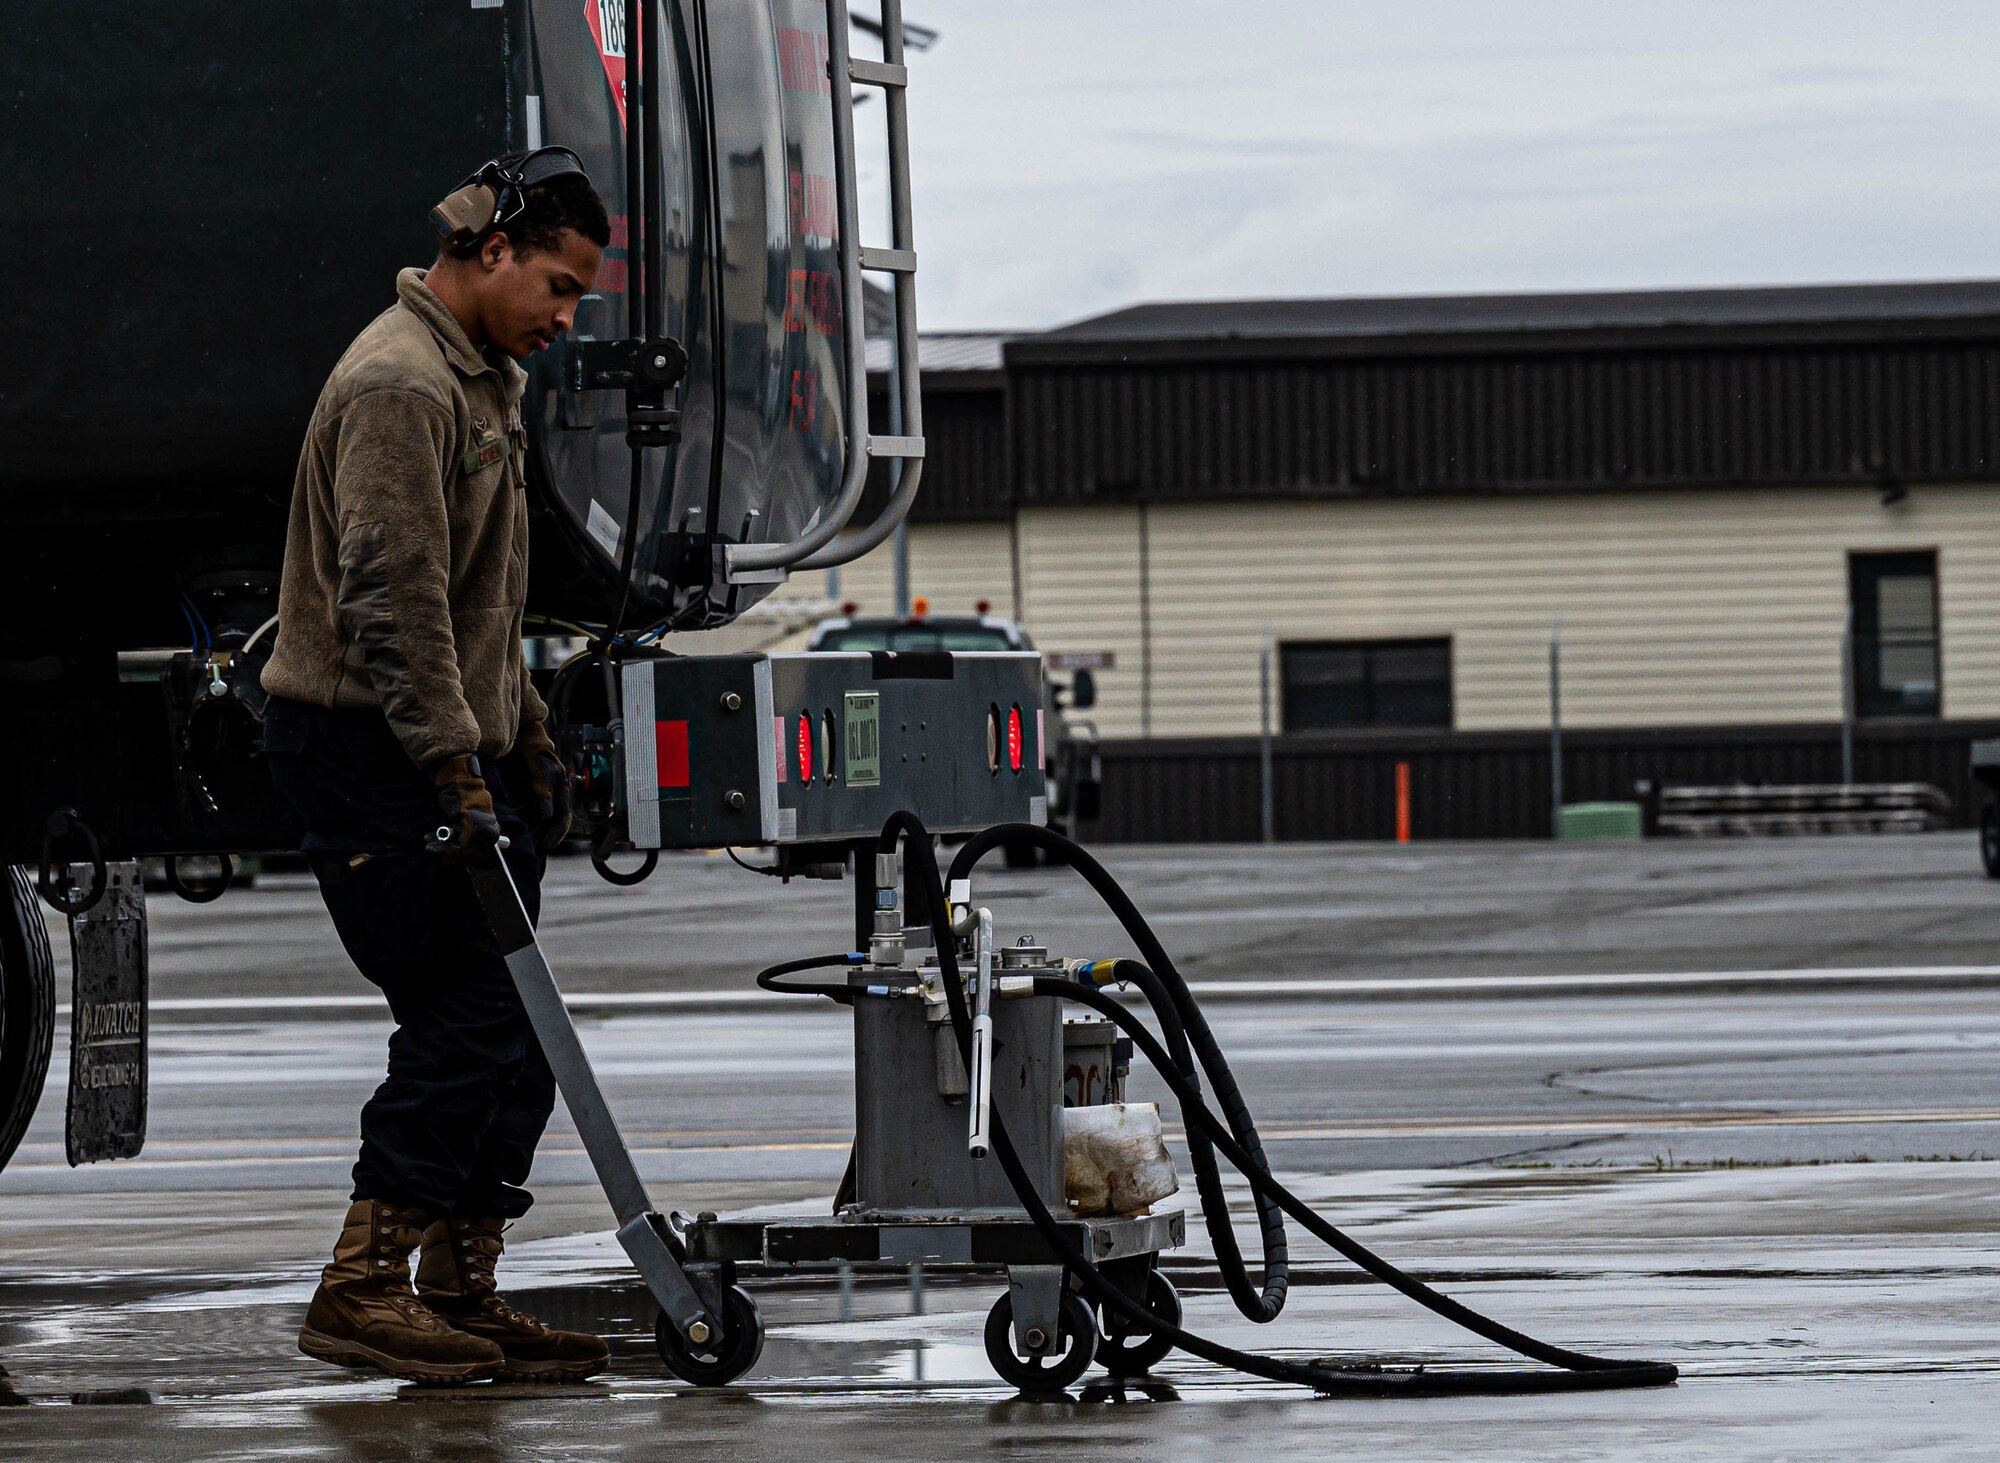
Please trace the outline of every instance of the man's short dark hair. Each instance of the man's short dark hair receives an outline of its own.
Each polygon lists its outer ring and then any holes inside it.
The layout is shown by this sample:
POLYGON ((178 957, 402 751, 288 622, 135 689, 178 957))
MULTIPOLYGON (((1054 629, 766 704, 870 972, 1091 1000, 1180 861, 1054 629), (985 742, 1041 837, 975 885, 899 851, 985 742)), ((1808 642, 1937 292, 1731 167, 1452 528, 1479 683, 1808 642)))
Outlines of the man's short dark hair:
POLYGON ((568 173, 526 190, 524 210, 499 227, 521 255, 558 250, 562 231, 571 230, 602 248, 609 246, 611 233, 605 205, 587 178, 568 173))

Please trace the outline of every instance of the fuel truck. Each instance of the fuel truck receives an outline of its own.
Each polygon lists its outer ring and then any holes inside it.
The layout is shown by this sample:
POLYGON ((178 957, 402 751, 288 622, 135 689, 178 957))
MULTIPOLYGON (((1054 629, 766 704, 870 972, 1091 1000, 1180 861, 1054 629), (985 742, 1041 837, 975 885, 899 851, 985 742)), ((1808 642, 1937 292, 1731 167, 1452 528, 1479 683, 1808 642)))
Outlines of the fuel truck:
POLYGON ((467 871, 616 1222, 615 1237, 659 1306, 654 1340, 667 1370, 695 1386, 726 1386, 756 1365, 765 1327, 736 1267, 844 1264, 1005 1272, 982 1335, 995 1373, 1025 1392, 1063 1391, 1100 1363, 1113 1378, 1140 1377, 1172 1351, 1326 1395, 1432 1397, 1672 1385, 1672 1364, 1569 1351, 1476 1313, 1359 1245, 1282 1184, 1192 989, 1117 878, 1048 822, 1045 680, 1033 650, 867 645, 790 655, 667 652, 659 641, 729 624, 788 578, 855 560, 887 539, 919 490, 923 457, 900 0, 869 27, 837 0, 331 0, 311 6, 0 0, 0 254, 15 331, 0 394, 0 1164, 15 1152, 45 1083, 56 1024, 55 969, 40 901, 66 918, 72 961, 65 1147, 71 1164, 135 1156, 145 1140, 148 1014, 143 859, 184 899, 226 897, 234 855, 295 849, 260 750, 284 530, 301 438, 321 385, 345 344, 388 302, 396 270, 435 257, 425 218, 482 161, 547 146, 573 150, 610 206, 613 244, 569 335, 533 358, 525 406, 530 634, 578 641, 544 691, 594 864, 607 879, 636 883, 671 849, 765 847, 781 874, 853 877, 853 941, 758 973, 763 990, 829 998, 853 1014, 856 1139, 832 1212, 778 1216, 663 1213, 652 1205, 503 860, 467 871), (1252 1323, 1275 1320, 1289 1288, 1286 1217, 1405 1297, 1541 1368, 1417 1366, 1253 1353, 1189 1331, 1159 1255, 1186 1240, 1158 1108, 1122 1101, 1135 1049, 1178 1101, 1202 1219, 1232 1303, 1252 1323), (1020 840, 1056 855, 1099 897, 1139 957, 1059 957, 1027 934, 1008 942, 971 890, 980 858, 1020 840), (864 352, 864 274, 893 282, 889 419, 871 421, 864 352), (878 243, 862 238, 854 130, 862 116, 886 129, 889 215, 878 243), (1246 1268, 1217 1156, 1251 1183, 1263 1253, 1259 1280, 1246 1268), (1105 1180, 1071 1184, 1071 1152, 1095 1160, 1105 1180), (855 54, 853 29, 879 38, 879 56, 855 54), (944 869, 934 843, 966 834, 944 869), (875 462, 888 493, 863 497, 875 462))
POLYGON ((16 341, 0 385, 0 1165, 18 1145, 46 1079, 58 998, 40 899, 68 918, 76 957, 68 1144, 72 1163, 137 1153, 144 1131, 144 859, 185 899, 222 895, 233 856, 296 848, 262 762, 260 670, 272 647, 287 508, 304 429, 320 387, 347 342, 390 301, 396 270, 434 257, 426 211, 486 158, 554 144, 577 153, 612 214, 612 247, 570 334, 531 360, 525 411, 531 540, 528 634, 587 641, 548 693, 593 858, 608 878, 642 878, 665 848, 770 846, 782 870, 826 870, 903 808, 944 832, 1045 814, 1039 659, 1035 655, 666 655, 659 637, 727 625, 792 575, 848 563, 887 539, 918 489, 922 459, 900 7, 853 19, 839 0, 433 0, 281 6, 6 0, 0 200, 16 341), (864 275, 889 282, 895 307, 889 421, 870 422, 862 331, 864 275), (856 183, 855 118, 887 129, 890 217, 863 242, 856 183), (887 506, 860 512, 870 462, 887 464, 887 506))

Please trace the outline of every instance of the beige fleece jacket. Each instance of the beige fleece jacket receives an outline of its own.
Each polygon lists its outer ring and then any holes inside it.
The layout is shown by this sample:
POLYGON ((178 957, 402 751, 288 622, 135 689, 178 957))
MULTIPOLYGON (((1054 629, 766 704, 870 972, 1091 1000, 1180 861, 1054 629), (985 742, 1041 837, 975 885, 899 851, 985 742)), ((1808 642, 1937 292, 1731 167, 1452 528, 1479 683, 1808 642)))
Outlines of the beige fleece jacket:
POLYGON ((523 483, 522 369, 510 359, 482 357, 416 268, 397 277, 397 302, 366 328, 337 363, 311 417, 295 480, 280 593, 278 635, 261 683, 270 693, 329 707, 380 706, 413 761, 424 767, 453 754, 504 755, 525 719, 546 713, 527 676, 520 639, 527 578, 528 520, 523 483))

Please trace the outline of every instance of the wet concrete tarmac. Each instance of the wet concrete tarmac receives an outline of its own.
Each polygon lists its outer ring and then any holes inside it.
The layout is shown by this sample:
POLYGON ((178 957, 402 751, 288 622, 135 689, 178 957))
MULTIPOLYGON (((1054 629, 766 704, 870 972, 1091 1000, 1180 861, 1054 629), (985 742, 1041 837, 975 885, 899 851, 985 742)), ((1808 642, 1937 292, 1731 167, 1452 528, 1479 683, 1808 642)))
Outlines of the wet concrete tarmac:
MULTIPOLYGON (((512 1234, 503 1277, 533 1310, 613 1336, 613 1375, 586 1388, 426 1391, 317 1365, 292 1351, 299 1315, 342 1208, 358 1108, 380 1071, 384 1025, 372 1016, 290 1020, 223 1012, 156 1026, 152 1136, 141 1160, 71 1172, 60 1158, 62 1054, 27 1144, 0 1182, 0 1402, 0 1457, 572 1458, 702 1450, 730 1458, 1054 1454, 1535 1457, 1987 1456, 2000 1401, 2000 1163, 2000 990, 1913 982, 1874 989, 1526 999, 1218 1003, 1212 1015, 1281 1170, 1364 1240, 1509 1323, 1570 1346, 1677 1361, 1687 1380, 1669 1392, 1409 1403, 1323 1401, 1174 1356, 1149 1386, 1036 1403, 1010 1397, 988 1370, 978 1332, 1000 1282, 930 1274, 918 1316, 904 1277, 753 1276, 772 1334, 757 1370, 729 1395, 693 1393, 667 1378, 649 1342, 652 1311, 606 1231, 607 1211, 560 1113, 536 1170, 537 1206, 512 1234)), ((1130 851, 1120 857, 1203 978, 1852 965, 1991 964, 2000 895, 1959 837, 1612 849, 1130 851)), ((830 1010, 593 1017, 582 1028, 658 1202, 685 1209, 823 1205, 845 1156, 852 1088, 848 1020, 830 1010)), ((746 965, 840 940, 847 891, 776 884, 691 859, 644 904, 558 871, 549 942, 567 988, 603 991, 747 984, 746 965)), ((1290 1355, 1494 1365, 1501 1355, 1368 1284, 1295 1235, 1296 1285, 1284 1319, 1259 1329, 1236 1317, 1200 1244, 1169 1258, 1196 1330, 1290 1355)), ((218 998, 365 988, 341 970, 310 889, 281 881, 201 910, 156 903, 154 958, 162 991, 218 998)), ((1107 941, 1055 870, 996 876, 986 891, 1013 929, 1107 941)))
MULTIPOLYGON (((1969 989, 1456 1001, 1215 1003, 1210 1018, 1277 1160, 1294 1172, 1537 1162, 1636 1164, 2000 1155, 2000 991, 1969 989)), ((154 1030, 152 1107, 146 1152, 139 1160, 71 1171, 62 1160, 62 1052, 26 1141, 0 1182, 0 1225, 17 1194, 202 1193, 221 1188, 338 1193, 352 1160, 360 1106, 382 1073, 386 1022, 318 1020, 165 1024, 154 1030)), ((580 1028, 646 1178, 673 1193, 790 1194, 831 1187, 844 1165, 852 1118, 852 1020, 831 1005, 756 1013, 590 1018, 580 1028)), ((539 1184, 586 1183, 590 1171, 560 1109, 536 1166, 539 1184)), ((1165 1095, 1141 1066, 1131 1087, 1138 1099, 1165 1095)))
MULTIPOLYGON (((1017 1399, 990 1377, 977 1334, 998 1280, 931 1278, 919 1316, 900 1277, 860 1286, 843 1321, 837 1283, 828 1275, 753 1280, 772 1333, 759 1367, 727 1395, 693 1393, 664 1377, 646 1337, 651 1312, 603 1239, 521 1240, 510 1255, 523 1301, 554 1320, 597 1326, 615 1339, 613 1374, 583 1388, 476 1387, 442 1394, 321 1367, 289 1349, 309 1284, 294 1267, 269 1265, 254 1234, 237 1233, 239 1265, 205 1272, 168 1265, 116 1278, 96 1268, 108 1246, 84 1226, 74 1266, 10 1272, 0 1291, 0 1352, 22 1406, 0 1411, 0 1458, 84 1456, 114 1449, 149 1458, 577 1458, 713 1448, 728 1458, 793 1456, 805 1445, 828 1457, 1040 1456, 1065 1446, 1183 1458, 1250 1448, 1270 1456, 1716 1457, 1985 1455, 2000 1396, 2000 1248, 1992 1233, 2000 1164, 1876 1164, 1701 1172, 1376 1173, 1311 1183, 1313 1199, 1354 1220, 1361 1235, 1480 1308, 1558 1342, 1619 1355, 1661 1355, 1682 1365, 1685 1380, 1670 1392, 1392 1403, 1321 1400, 1174 1356, 1143 1384, 1085 1386, 1058 1402, 1017 1399)), ((1232 1344, 1351 1361, 1492 1366, 1500 1357, 1302 1245, 1298 1264, 1324 1282, 1299 1285, 1281 1322, 1257 1329, 1235 1316, 1198 1251, 1173 1263, 1195 1327, 1232 1344)))
MULTIPOLYGON (((493 1387, 445 1398, 316 1365, 291 1350, 299 1316, 341 1208, 355 1112, 379 1068, 382 1028, 369 1022, 209 1023, 161 1028, 154 1142, 139 1161, 71 1172, 60 1163, 58 1102, 43 1111, 18 1164, 0 1177, 0 1362, 28 1407, 0 1413, 0 1456, 63 1456, 142 1436, 145 1456, 390 1456, 409 1443, 453 1457, 558 1457, 727 1442, 726 1456, 778 1456, 807 1439, 839 1456, 930 1457, 939 1425, 980 1427, 979 1448, 1014 1457, 1065 1446, 1146 1448, 1181 1457, 1247 1430, 1275 1457, 1364 1454, 1733 1456, 1822 1452, 1829 1414, 1866 1413, 1832 1440, 1883 1450, 1971 1441, 2000 1397, 1999 1163, 1945 1160, 2000 1148, 2000 1113, 1991 1109, 2000 994, 1958 990, 1703 998, 1220 1005, 1215 1016, 1281 1166, 1301 1190, 1362 1237, 1484 1309, 1565 1344, 1683 1362, 1689 1379, 1672 1395, 1406 1403, 1324 1403, 1175 1357, 1159 1373, 1172 1390, 1011 1404, 985 1362, 978 1331, 999 1281, 929 1275, 919 1318, 903 1276, 862 1277, 846 1301, 828 1274, 754 1279, 773 1336, 743 1398, 693 1397, 666 1377, 648 1341, 652 1311, 606 1231, 606 1210, 560 1115, 537 1171, 538 1204, 510 1239, 507 1281, 534 1310, 615 1337, 614 1377, 579 1393, 493 1387)), ((793 1201, 820 1208, 844 1157, 850 1075, 845 1016, 785 1014, 594 1020, 584 1026, 660 1203, 728 1211, 793 1201)), ((1200 1243, 1170 1258, 1197 1328, 1248 1348, 1491 1363, 1497 1354, 1369 1285, 1295 1234, 1299 1284, 1278 1327, 1255 1329, 1234 1316, 1200 1243)))
MULTIPOLYGON (((1905 836, 1568 844, 1355 844, 1103 849, 1103 859, 1138 899, 1191 979, 1222 980, 1722 970, 2000 963, 1994 940, 2000 887, 1983 876, 1971 833, 1905 836)), ((649 882, 626 890, 605 884, 577 857, 556 862, 545 903, 544 940, 568 991, 746 989, 758 966, 849 943, 853 895, 846 883, 762 878, 714 855, 669 856, 649 882)), ((166 997, 368 993, 345 963, 308 875, 284 873, 204 907, 153 897, 155 994, 166 997)), ((976 889, 1009 936, 1032 931, 1059 954, 1093 957, 1128 947, 1076 876, 1064 869, 1004 870, 996 858, 981 866, 976 889)))

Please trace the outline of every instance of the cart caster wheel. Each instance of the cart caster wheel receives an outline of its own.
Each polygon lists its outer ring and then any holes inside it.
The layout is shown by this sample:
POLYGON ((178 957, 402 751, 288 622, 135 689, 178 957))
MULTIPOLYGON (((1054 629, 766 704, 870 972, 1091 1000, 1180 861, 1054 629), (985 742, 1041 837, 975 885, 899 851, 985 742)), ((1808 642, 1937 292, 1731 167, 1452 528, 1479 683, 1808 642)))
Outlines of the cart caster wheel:
POLYGON ((749 1371, 759 1359, 764 1341, 764 1325, 754 1301, 740 1286, 731 1286, 725 1293, 724 1336, 712 1350, 694 1351, 663 1312, 656 1322, 656 1346, 665 1365, 676 1376, 699 1387, 723 1387, 749 1371))
MULTIPOLYGON (((1104 1329, 1097 1342, 1098 1358, 1113 1377, 1133 1377, 1145 1374, 1175 1348, 1173 1342, 1163 1335, 1146 1331, 1116 1312, 1100 1308, 1104 1329)), ((1149 1272, 1144 1300, 1149 1314, 1177 1328, 1184 1317, 1181 1300, 1169 1279, 1157 1269, 1149 1272)))
POLYGON ((1002 1380, 1028 1394, 1064 1391, 1083 1376, 1093 1360, 1096 1343, 1096 1329, 1090 1305, 1074 1292, 1063 1291, 1059 1314, 1059 1338, 1065 1349, 1053 1356, 1022 1359, 1014 1350, 1012 1303, 1011 1293, 1003 1293, 990 1311, 984 1327, 984 1342, 989 1361, 1002 1380))

